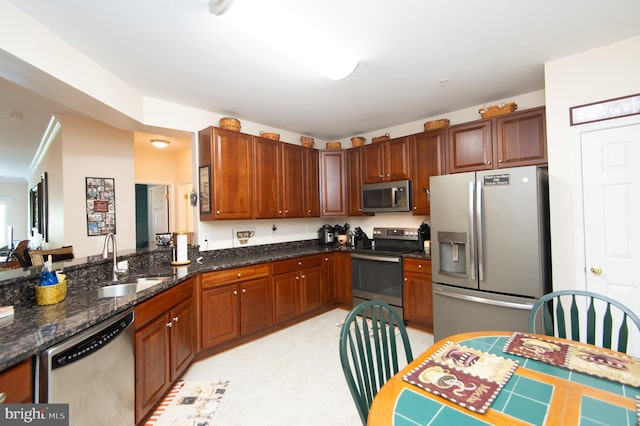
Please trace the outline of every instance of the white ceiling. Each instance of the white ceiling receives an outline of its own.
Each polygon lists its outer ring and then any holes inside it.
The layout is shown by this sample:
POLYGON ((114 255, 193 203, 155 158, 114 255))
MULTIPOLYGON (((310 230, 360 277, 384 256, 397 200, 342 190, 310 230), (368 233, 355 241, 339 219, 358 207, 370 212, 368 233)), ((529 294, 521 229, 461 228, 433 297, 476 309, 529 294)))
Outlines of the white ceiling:
MULTIPOLYGON (((210 15, 207 0, 112 0, 99 2, 82 0, 9 0, 12 4, 143 95, 326 140, 339 139, 522 94, 544 89, 544 63, 640 34, 640 0, 450 0, 408 0, 393 2, 382 0, 270 0, 235 0, 226 16, 210 15), (249 3, 261 21, 288 28, 290 37, 298 38, 308 34, 321 35, 360 60, 356 71, 344 80, 333 81, 265 45, 260 39, 252 38, 225 20, 238 4, 249 3), (289 20, 283 24, 277 19, 284 15, 289 20)), ((19 155, 18 145, 33 150, 33 138, 39 142, 49 111, 60 112, 51 101, 40 99, 0 78, 0 149, 0 176, 10 175, 4 152, 19 155), (21 111, 28 126, 5 119, 5 112, 21 111)), ((20 167, 27 167, 31 160, 28 153, 21 159, 20 167)))

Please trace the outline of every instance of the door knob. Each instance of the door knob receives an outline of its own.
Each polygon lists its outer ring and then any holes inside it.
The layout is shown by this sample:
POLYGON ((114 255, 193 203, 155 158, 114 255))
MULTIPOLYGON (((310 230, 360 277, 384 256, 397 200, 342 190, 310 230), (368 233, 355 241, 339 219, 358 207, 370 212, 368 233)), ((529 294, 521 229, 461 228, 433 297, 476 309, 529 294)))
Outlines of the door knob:
POLYGON ((593 274, 597 276, 601 274, 602 273, 602 269, 600 267, 594 266, 590 268, 590 269, 593 274))

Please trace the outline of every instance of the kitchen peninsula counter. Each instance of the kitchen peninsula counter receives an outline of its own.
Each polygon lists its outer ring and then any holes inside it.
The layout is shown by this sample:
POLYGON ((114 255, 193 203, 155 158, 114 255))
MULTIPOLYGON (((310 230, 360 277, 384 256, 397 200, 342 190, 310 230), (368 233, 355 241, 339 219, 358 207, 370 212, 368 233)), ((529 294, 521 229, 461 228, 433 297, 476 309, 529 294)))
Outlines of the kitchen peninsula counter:
MULTIPOLYGON (((323 246, 314 241, 248 247, 239 249, 226 249, 203 252, 190 252, 191 264, 184 266, 174 267, 170 265, 171 249, 156 249, 118 253, 118 261, 129 260, 132 276, 162 276, 170 278, 150 288, 131 295, 108 298, 99 298, 97 289, 109 283, 113 259, 87 258, 53 264, 56 270, 64 269, 68 277, 67 297, 56 305, 36 306, 35 299, 26 301, 24 295, 16 295, 13 301, 9 290, 0 291, 0 305, 14 305, 14 315, 0 320, 0 371, 13 365, 45 349, 152 297, 188 279, 203 273, 298 257, 332 252, 346 249, 335 246, 323 246), (92 264, 99 264, 106 272, 103 277, 70 278, 81 269, 92 264), (134 264, 134 257, 160 256, 147 266, 134 264), (194 260, 202 255, 201 263, 194 260)), ((23 291, 28 286, 27 293, 35 293, 34 288, 40 269, 35 267, 0 275, 0 287, 20 286, 23 291)))

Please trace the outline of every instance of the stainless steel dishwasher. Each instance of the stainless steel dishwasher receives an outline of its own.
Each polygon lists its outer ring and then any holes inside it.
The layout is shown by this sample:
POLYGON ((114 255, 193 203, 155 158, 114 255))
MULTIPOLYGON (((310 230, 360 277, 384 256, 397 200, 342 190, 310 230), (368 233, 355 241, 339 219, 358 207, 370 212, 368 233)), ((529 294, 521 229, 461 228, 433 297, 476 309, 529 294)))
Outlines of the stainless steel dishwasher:
POLYGON ((135 380, 133 308, 94 326, 65 341, 42 352, 40 358, 39 403, 69 403, 70 425, 122 425, 131 426, 135 424, 135 380))

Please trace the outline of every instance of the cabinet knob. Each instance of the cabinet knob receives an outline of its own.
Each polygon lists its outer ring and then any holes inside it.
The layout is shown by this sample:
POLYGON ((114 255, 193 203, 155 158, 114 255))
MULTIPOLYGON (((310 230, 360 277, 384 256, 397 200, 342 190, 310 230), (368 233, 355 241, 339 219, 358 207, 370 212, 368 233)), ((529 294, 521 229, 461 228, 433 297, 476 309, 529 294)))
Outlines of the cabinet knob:
POLYGON ((300 261, 298 261, 298 266, 302 266, 302 262, 300 261))
POLYGON ((243 288, 242 291, 243 294, 246 294, 246 288, 243 288))
POLYGON ((421 269, 422 267, 421 263, 420 265, 419 263, 418 268, 421 269))
POLYGON ((241 273, 237 273, 237 278, 241 278, 242 274, 241 273))
POLYGON ((308 213, 308 214, 312 214, 310 213, 312 212, 309 208, 308 213))
POLYGON ((380 174, 379 177, 382 178, 385 176, 382 174, 380 174))
POLYGON ((490 165, 491 165, 491 161, 489 161, 485 164, 490 165))
POLYGON ((288 212, 288 209, 285 209, 285 214, 288 214, 289 210, 288 212))
POLYGON ((306 277, 303 273, 302 278, 303 279, 307 278, 306 277))
POLYGON ((296 276, 295 279, 298 280, 301 278, 298 276, 296 276))
POLYGON ((165 325, 170 328, 172 327, 172 322, 169 322, 165 325))
POLYGON ((498 163, 502 163, 503 161, 504 160, 499 160, 498 163))
POLYGON ((218 211, 217 209, 216 214, 219 215, 220 213, 219 209, 218 211))
POLYGON ((173 317, 173 322, 176 322, 177 323, 179 319, 179 317, 177 316, 175 317, 173 317))
POLYGON ((237 290, 235 290, 234 289, 233 294, 237 296, 238 294, 237 290))
POLYGON ((404 282, 407 282, 409 280, 406 278, 404 278, 404 282))
POLYGON ((282 214, 282 210, 278 210, 278 214, 282 214))
POLYGON ((324 260, 327 261, 328 261, 328 257, 325 257, 324 260))
POLYGON ((1 394, 0 392, 0 403, 3 403, 5 401, 6 397, 6 393, 2 392, 1 394))

